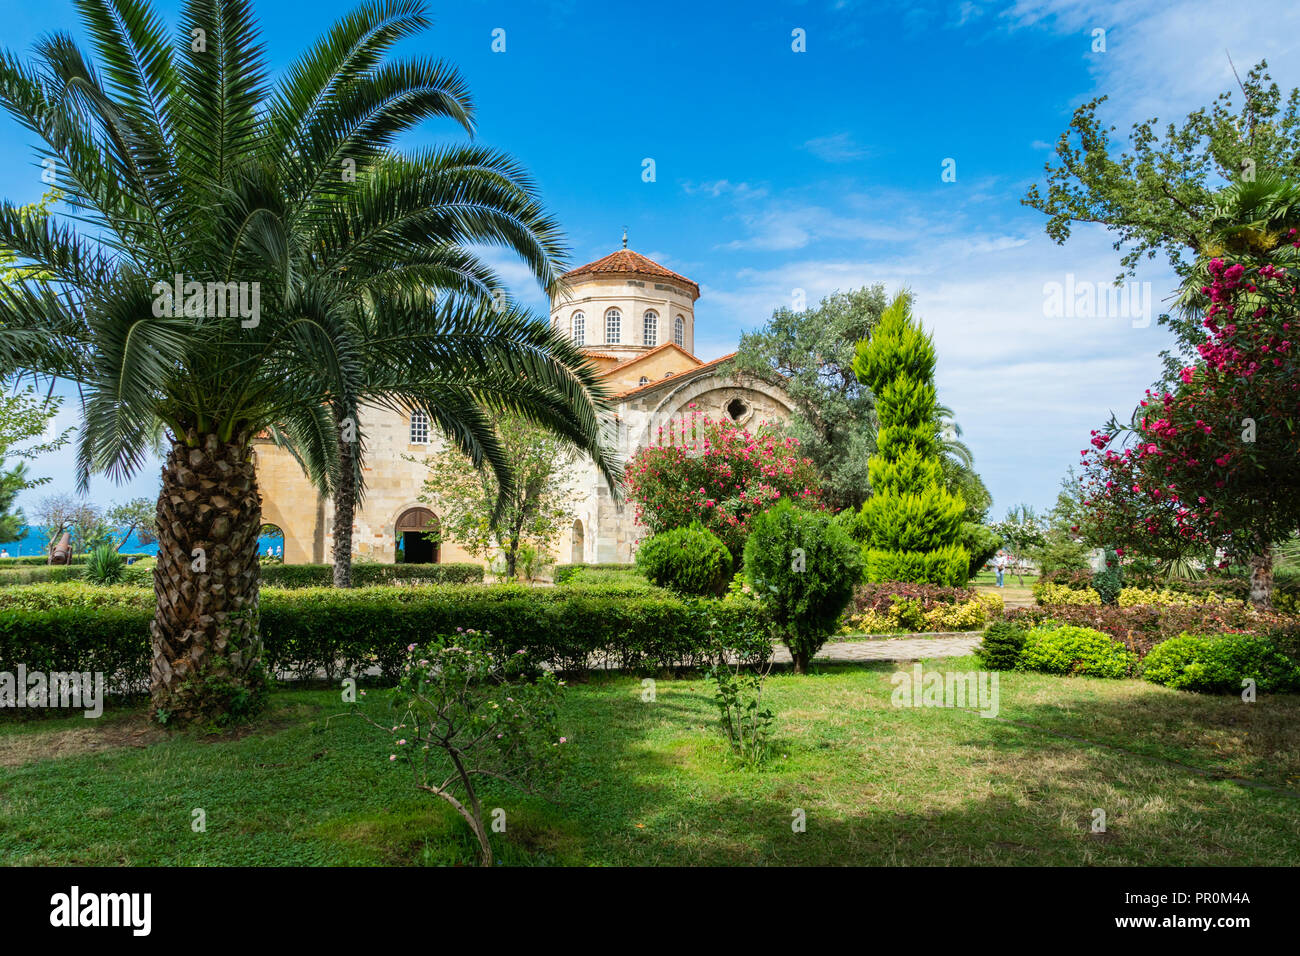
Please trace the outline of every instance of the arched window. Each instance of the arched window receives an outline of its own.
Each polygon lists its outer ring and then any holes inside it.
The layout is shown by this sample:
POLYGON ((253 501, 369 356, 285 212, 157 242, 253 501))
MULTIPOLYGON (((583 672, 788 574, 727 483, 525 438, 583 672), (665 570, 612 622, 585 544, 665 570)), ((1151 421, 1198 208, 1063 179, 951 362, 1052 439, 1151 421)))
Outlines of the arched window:
POLYGON ((616 308, 611 308, 605 313, 606 325, 606 335, 605 340, 606 344, 617 344, 620 342, 621 320, 621 312, 616 308))
POLYGON ((684 336, 685 324, 683 315, 679 315, 675 318, 674 325, 674 343, 679 347, 684 348, 684 336))
POLYGON ((638 385, 643 386, 649 383, 649 378, 645 376, 641 376, 638 385))
POLYGON ((429 419, 427 413, 422 410, 414 410, 410 418, 410 444, 427 444, 429 440, 429 419))
POLYGON ((585 316, 583 312, 579 311, 573 314, 571 321, 571 329, 572 339, 575 344, 581 345, 585 344, 585 316))
POLYGON ((644 345, 649 346, 653 346, 657 345, 658 322, 658 316, 656 312, 652 311, 645 311, 643 319, 643 333, 644 345))

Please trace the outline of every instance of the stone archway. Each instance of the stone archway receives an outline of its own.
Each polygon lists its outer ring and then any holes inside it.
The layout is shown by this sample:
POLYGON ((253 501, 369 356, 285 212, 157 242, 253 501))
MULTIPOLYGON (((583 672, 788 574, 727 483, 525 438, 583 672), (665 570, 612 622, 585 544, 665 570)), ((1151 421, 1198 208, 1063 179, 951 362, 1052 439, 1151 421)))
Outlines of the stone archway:
POLYGON ((582 520, 578 519, 573 522, 572 531, 571 564, 580 564, 584 562, 585 548, 585 539, 584 528, 582 520))
POLYGON ((402 512, 396 520, 394 528, 395 540, 399 543, 395 553, 400 551, 403 563, 418 564, 440 564, 441 554, 441 537, 438 519, 433 511, 424 507, 412 507, 402 512))

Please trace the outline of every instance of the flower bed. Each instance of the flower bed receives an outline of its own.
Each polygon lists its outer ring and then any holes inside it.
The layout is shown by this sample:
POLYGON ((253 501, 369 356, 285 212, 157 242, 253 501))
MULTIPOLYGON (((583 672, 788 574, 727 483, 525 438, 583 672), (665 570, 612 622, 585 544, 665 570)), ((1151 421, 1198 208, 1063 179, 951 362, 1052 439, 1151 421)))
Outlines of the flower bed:
POLYGON ((981 629, 1003 613, 1002 595, 963 588, 901 582, 860 583, 855 590, 852 602, 841 618, 838 633, 950 632, 981 629))

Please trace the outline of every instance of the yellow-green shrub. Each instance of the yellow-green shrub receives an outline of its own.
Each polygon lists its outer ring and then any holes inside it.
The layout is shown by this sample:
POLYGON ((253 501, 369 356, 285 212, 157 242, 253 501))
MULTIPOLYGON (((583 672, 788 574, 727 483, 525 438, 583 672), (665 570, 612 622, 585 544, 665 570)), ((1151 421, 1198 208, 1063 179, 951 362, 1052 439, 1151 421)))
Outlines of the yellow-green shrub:
POLYGON ((1101 606, 1102 602, 1099 594, 1091 589, 1073 589, 1063 585, 1052 583, 1040 583, 1032 587, 1037 605, 1056 605, 1101 606))

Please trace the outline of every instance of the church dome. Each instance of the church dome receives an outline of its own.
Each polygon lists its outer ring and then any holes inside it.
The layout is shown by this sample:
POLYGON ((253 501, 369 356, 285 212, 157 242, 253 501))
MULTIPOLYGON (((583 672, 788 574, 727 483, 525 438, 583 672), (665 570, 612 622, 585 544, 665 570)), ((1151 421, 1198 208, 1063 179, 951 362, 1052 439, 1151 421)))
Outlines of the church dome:
POLYGON ((666 280, 682 286, 692 294, 692 298, 697 299, 700 294, 698 285, 693 281, 675 272, 632 250, 624 248, 565 273, 563 278, 567 280, 590 276, 612 277, 645 276, 666 280))
POLYGON ((701 295, 697 283, 625 247, 565 273, 551 300, 551 319, 554 327, 603 360, 625 362, 654 349, 670 344, 690 356, 694 349, 694 305, 701 295))

